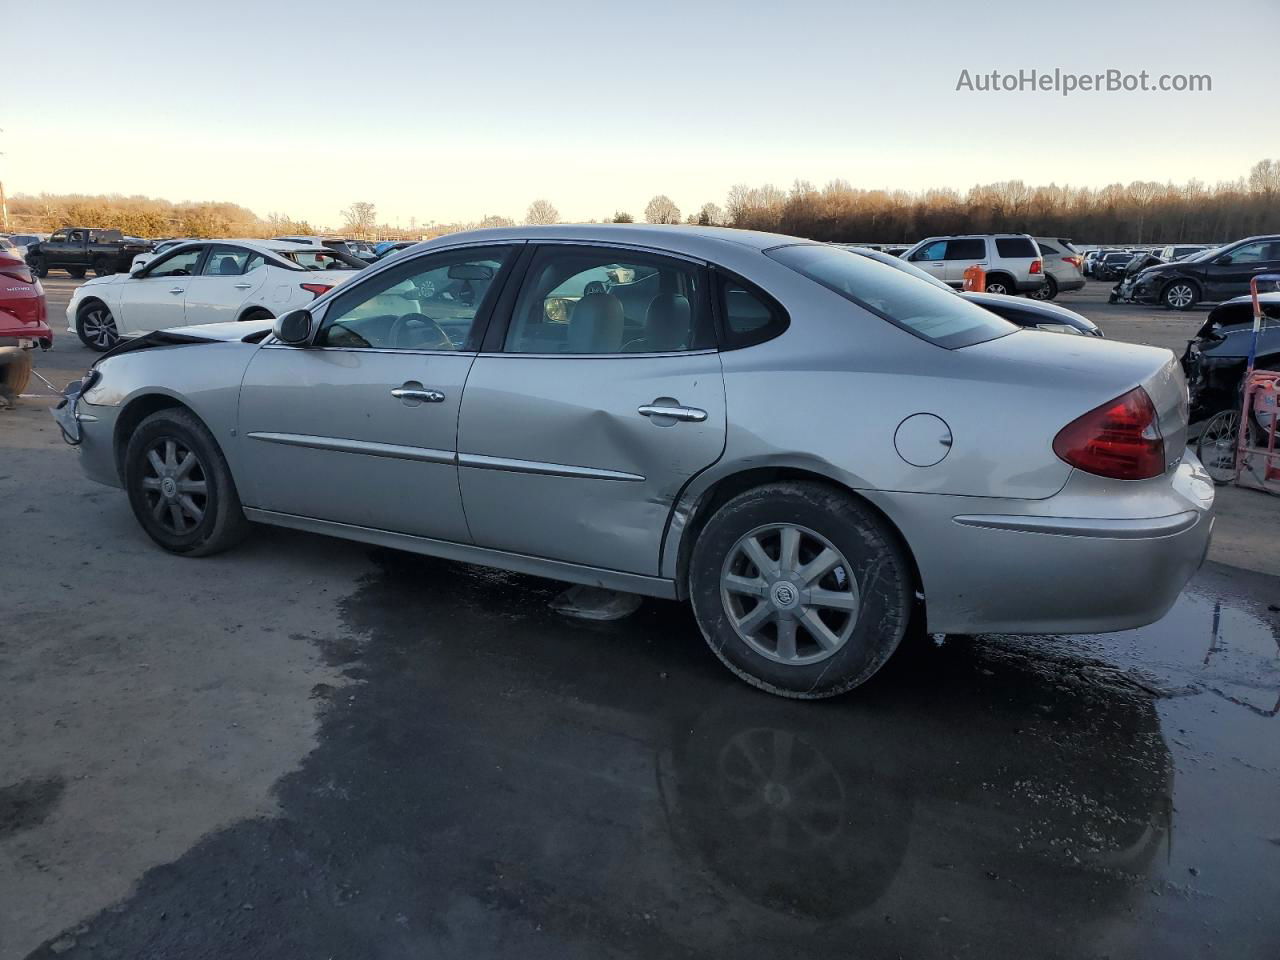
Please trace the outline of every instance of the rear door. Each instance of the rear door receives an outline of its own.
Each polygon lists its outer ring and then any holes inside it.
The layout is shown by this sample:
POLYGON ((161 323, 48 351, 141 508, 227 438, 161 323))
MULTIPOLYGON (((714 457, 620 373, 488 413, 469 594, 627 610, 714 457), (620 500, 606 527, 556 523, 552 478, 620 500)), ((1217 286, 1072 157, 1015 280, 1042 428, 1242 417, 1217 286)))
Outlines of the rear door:
POLYGON ((964 280, 964 272, 969 266, 978 265, 988 269, 987 243, 985 239, 980 237, 970 237, 948 240, 945 255, 945 270, 942 279, 953 287, 961 287, 964 280))
POLYGON ((460 480, 467 519, 476 545, 652 577, 658 575, 660 545, 672 502, 690 478, 722 456, 726 424, 723 378, 711 320, 708 271, 702 263, 632 249, 567 243, 542 245, 533 251, 505 331, 497 328, 471 370, 462 404, 458 438, 460 480))
POLYGON ((238 319, 242 305, 263 285, 267 273, 263 256, 246 248, 232 245, 217 244, 211 246, 199 274, 188 281, 185 296, 185 323, 198 324, 232 321, 238 319))

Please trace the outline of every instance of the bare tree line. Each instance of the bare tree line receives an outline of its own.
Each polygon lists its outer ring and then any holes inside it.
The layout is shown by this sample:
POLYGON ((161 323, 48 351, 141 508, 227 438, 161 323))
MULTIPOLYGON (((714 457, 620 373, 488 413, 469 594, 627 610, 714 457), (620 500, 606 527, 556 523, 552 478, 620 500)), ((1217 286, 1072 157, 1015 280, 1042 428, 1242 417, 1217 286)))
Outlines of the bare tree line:
MULTIPOLYGON (((1280 160, 1261 160, 1242 178, 1209 186, 1195 179, 1182 184, 1140 181, 1097 188, 1062 186, 1030 186, 1017 180, 978 185, 963 193, 945 187, 921 192, 857 188, 844 180, 834 180, 819 189, 807 180, 796 180, 788 191, 771 184, 755 187, 740 183, 730 188, 723 208, 710 201, 682 220, 678 206, 665 193, 654 196, 644 208, 647 223, 720 225, 770 231, 834 242, 910 242, 926 236, 971 232, 1028 232, 1036 235, 1070 237, 1079 242, 1138 243, 1226 240, 1257 233, 1280 232, 1280 160)), ((234 203, 175 203, 140 195, 18 195, 10 199, 11 230, 47 231, 71 224, 115 228, 137 236, 243 236, 317 233, 317 227, 276 212, 264 218, 234 203)), ((420 226, 413 218, 407 228, 377 222, 375 205, 356 200, 341 212, 343 232, 364 238, 427 238, 468 229, 515 225, 513 219, 493 213, 475 221, 420 226)), ((561 216, 552 202, 540 197, 529 205, 523 222, 530 224, 560 223, 561 216)), ((603 220, 618 223, 635 222, 631 214, 620 209, 603 220)))

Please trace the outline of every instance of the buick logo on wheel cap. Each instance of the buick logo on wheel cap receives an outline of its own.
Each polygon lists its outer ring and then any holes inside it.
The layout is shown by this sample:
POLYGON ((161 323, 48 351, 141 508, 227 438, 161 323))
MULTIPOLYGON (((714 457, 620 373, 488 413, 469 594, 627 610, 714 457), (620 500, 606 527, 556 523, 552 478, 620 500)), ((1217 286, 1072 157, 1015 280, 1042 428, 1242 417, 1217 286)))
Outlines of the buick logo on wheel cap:
POLYGON ((780 581, 773 586, 772 593, 772 598, 774 605, 780 608, 788 608, 794 605, 798 598, 798 591, 794 585, 785 581, 780 581))

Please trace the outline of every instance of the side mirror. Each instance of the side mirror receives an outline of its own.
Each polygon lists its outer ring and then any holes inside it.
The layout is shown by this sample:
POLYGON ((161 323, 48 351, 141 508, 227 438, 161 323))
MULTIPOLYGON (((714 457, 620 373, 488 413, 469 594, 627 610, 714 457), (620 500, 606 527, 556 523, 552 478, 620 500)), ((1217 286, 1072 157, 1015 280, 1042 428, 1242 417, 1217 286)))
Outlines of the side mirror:
POLYGON ((140 254, 133 258, 130 269, 130 274, 136 277, 139 272, 151 261, 152 257, 146 254, 140 254))
POLYGON ((1216 265, 1230 265, 1233 261, 1231 255, 1225 253, 1214 261, 1216 265))
POLYGON ((285 344, 293 346, 306 345, 310 335, 313 319, 309 310, 303 309, 297 309, 284 314, 275 320, 273 326, 273 334, 276 339, 285 344))

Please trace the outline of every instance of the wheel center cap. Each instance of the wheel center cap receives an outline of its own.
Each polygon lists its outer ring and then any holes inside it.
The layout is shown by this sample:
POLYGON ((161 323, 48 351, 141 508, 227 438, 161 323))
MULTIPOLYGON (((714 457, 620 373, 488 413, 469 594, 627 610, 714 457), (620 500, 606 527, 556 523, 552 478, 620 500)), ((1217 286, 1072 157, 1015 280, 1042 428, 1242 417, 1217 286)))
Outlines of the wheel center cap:
POLYGON ((795 606, 799 599, 799 591, 793 584, 787 581, 777 581, 771 589, 771 599, 774 606, 780 609, 789 609, 795 606))
POLYGON ((176 481, 170 477, 166 477, 161 480, 160 488, 163 495, 168 499, 172 499, 176 496, 177 490, 176 481))

